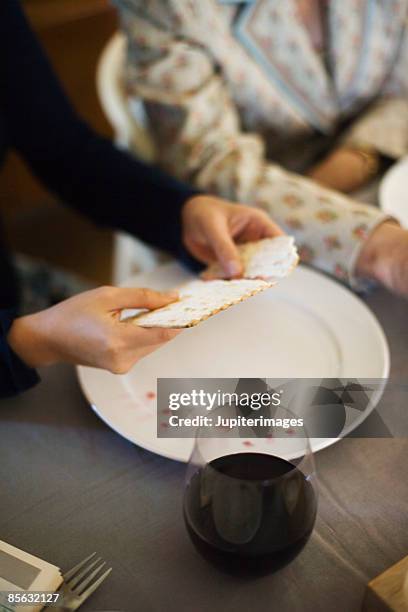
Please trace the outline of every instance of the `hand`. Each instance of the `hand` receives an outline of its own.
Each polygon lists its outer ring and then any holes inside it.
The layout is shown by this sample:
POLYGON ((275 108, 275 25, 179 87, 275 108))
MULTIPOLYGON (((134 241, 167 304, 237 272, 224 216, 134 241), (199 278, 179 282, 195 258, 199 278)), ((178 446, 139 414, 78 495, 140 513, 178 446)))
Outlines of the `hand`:
POLYGON ((200 261, 207 264, 218 261, 225 273, 226 278, 239 277, 242 273, 242 267, 235 242, 240 243, 278 236, 283 234, 282 230, 271 220, 265 212, 258 209, 230 202, 211 196, 195 196, 185 204, 182 213, 184 243, 192 255, 200 261))
POLYGON ((29 366, 36 367, 62 362, 74 363, 106 369, 116 374, 126 373, 136 362, 176 336, 179 330, 159 329, 146 329, 118 319, 120 310, 126 308, 141 308, 154 309, 168 304, 177 300, 177 293, 160 293, 146 289, 102 287, 97 289, 85 292, 38 313, 18 318, 13 322, 8 335, 8 342, 16 354, 29 366))
POLYGON ((386 221, 379 225, 372 233, 367 240, 362 250, 356 265, 356 271, 360 276, 371 278, 375 280, 393 292, 404 297, 408 298, 408 231, 401 228, 396 222, 390 221, 386 221))
POLYGON ((324 159, 323 161, 314 167, 307 173, 309 177, 326 187, 346 193, 353 192, 363 187, 373 176, 370 166, 364 158, 358 151, 351 148, 338 148, 324 159))

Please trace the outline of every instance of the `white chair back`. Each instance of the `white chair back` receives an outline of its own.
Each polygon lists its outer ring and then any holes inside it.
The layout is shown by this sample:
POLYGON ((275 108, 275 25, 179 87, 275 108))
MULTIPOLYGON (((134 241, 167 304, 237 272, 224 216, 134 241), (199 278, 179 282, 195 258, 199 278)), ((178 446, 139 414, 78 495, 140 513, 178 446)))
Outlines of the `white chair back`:
POLYGON ((137 156, 146 161, 155 161, 155 145, 149 133, 143 103, 139 100, 132 100, 131 111, 126 94, 123 76, 123 72, 126 50, 126 37, 118 31, 110 40, 105 47, 100 57, 97 68, 96 79, 97 91, 102 108, 115 133, 115 140, 118 145, 127 148, 131 147, 137 156))
MULTIPOLYGON (((152 162, 155 158, 155 145, 149 134, 142 101, 132 101, 132 107, 130 111, 123 80, 123 71, 126 48, 126 38, 122 33, 117 33, 109 40, 102 53, 97 67, 96 80, 97 91, 102 108, 115 133, 115 141, 118 147, 131 148, 133 153, 145 161, 152 162)), ((154 268, 158 263, 159 254, 144 243, 127 234, 119 232, 115 235, 114 256, 112 278, 114 284, 122 284, 135 274, 148 271, 154 268)))

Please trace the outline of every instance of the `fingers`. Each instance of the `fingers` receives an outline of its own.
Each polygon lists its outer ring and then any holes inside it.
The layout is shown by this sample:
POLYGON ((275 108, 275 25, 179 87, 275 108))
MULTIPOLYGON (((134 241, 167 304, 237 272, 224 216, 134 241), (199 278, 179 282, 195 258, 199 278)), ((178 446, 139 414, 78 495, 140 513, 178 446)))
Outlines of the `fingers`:
POLYGON ((200 276, 203 280, 214 280, 223 278, 223 277, 220 270, 215 270, 211 265, 210 268, 208 268, 201 273, 200 276), (220 272, 219 274, 217 273, 220 272))
POLYGON ((264 218, 263 221, 264 225, 263 226, 263 237, 273 238, 279 236, 284 235, 284 231, 280 228, 278 224, 271 220, 266 213, 262 213, 264 218))
POLYGON ((224 272, 227 277, 239 277, 242 273, 242 265, 237 248, 230 233, 226 218, 218 215, 209 218, 205 220, 204 225, 207 240, 224 272))
POLYGON ((256 234, 258 239, 263 238, 271 238, 284 235, 284 231, 280 228, 278 224, 274 222, 266 212, 262 210, 253 208, 249 211, 247 206, 242 206, 243 212, 243 218, 245 218, 247 223, 252 229, 251 233, 256 234))
POLYGON ((127 308, 145 308, 150 310, 159 308, 175 301, 178 299, 178 292, 158 292, 150 289, 142 288, 127 288, 103 287, 97 290, 105 301, 107 307, 111 310, 117 310, 127 308))
POLYGON ((196 238, 185 237, 184 242, 186 248, 196 259, 202 263, 208 264, 214 261, 214 254, 213 249, 209 247, 205 241, 205 237, 200 237, 196 238))
POLYGON ((187 248, 196 258, 205 263, 209 263, 216 258, 222 269, 222 276, 227 278, 238 277, 242 275, 242 266, 234 240, 239 243, 256 240, 263 238, 272 238, 284 234, 280 227, 270 219, 266 213, 260 209, 234 203, 211 196, 201 196, 194 198, 187 203, 184 209, 184 241, 187 248))

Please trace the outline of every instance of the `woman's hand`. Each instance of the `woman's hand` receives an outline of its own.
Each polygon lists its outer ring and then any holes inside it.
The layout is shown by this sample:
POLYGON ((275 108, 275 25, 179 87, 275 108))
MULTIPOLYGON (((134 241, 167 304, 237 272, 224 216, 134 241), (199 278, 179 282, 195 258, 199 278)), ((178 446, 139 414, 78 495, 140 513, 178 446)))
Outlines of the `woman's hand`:
POLYGON ((357 149, 343 147, 337 149, 329 155, 321 162, 308 172, 308 176, 324 186, 345 193, 350 193, 356 191, 361 188, 373 178, 373 169, 378 162, 377 158, 373 155, 372 164, 370 164, 368 158, 357 149))
POLYGON ((201 262, 208 264, 218 261, 225 273, 225 278, 239 277, 242 273, 242 267, 235 242, 241 243, 282 235, 283 231, 272 221, 264 211, 251 207, 229 202, 213 196, 195 196, 185 204, 182 212, 183 224, 183 240, 190 253, 201 262))
POLYGON ((140 308, 155 309, 166 305, 179 299, 176 293, 160 293, 147 289, 102 287, 81 294, 43 311, 16 319, 11 326, 8 336, 8 342, 16 354, 29 366, 36 367, 62 362, 86 365, 106 369, 117 374, 125 373, 139 360, 176 336, 180 330, 158 329, 146 329, 127 322, 119 321, 119 310, 126 308, 140 308))

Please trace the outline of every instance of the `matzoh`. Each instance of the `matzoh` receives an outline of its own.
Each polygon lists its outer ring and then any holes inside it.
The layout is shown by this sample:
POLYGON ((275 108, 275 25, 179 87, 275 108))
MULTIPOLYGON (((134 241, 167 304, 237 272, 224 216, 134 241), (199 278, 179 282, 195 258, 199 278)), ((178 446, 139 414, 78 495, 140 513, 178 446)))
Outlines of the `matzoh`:
POLYGON ((142 327, 181 328, 186 328, 194 326, 220 311, 240 302, 272 286, 272 283, 261 280, 240 279, 227 281, 223 280, 204 281, 200 280, 192 281, 179 288, 180 300, 169 305, 137 316, 133 319, 134 323, 142 327))
MULTIPOLYGON (((243 279, 223 280, 196 280, 186 284, 179 288, 180 300, 169 305, 149 312, 127 310, 122 312, 121 320, 132 318, 135 324, 143 327, 182 328, 192 327, 213 315, 258 293, 276 284, 278 280, 286 276, 294 269, 298 262, 298 254, 292 237, 280 236, 275 238, 262 240, 241 245, 238 248, 243 265, 243 279)), ((210 273, 214 276, 220 276, 222 271, 218 264, 214 264, 207 269, 206 274, 210 273)))
MULTIPOLYGON (((249 279, 262 279, 270 281, 276 281, 286 276, 294 269, 298 262, 298 256, 293 237, 289 236, 278 236, 280 237, 263 239, 255 242, 251 242, 240 245, 238 249, 243 266, 243 277, 249 279)), ((205 277, 222 277, 222 270, 218 263, 210 265, 205 272, 205 277)))

